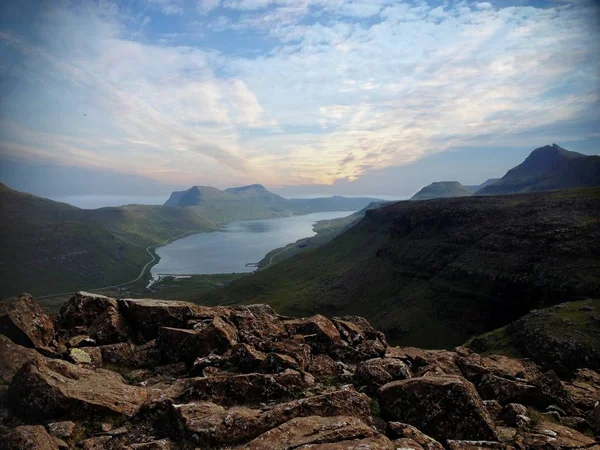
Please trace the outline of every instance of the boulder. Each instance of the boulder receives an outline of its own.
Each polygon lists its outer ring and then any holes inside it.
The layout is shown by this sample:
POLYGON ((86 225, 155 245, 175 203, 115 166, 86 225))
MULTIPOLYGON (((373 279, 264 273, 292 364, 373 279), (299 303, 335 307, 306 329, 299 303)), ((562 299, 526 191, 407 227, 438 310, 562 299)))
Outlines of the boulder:
POLYGON ((160 327, 185 328, 190 320, 213 319, 211 318, 229 315, 229 308, 219 307, 212 308, 198 305, 189 302, 168 300, 142 299, 122 299, 118 301, 120 310, 126 319, 135 336, 145 342, 156 339, 160 327))
POLYGON ((268 340, 280 340, 288 338, 288 333, 285 326, 279 317, 269 305, 260 304, 256 305, 241 306, 233 309, 229 318, 231 322, 235 325, 238 331, 240 341, 248 344, 257 345, 261 342, 268 340))
MULTIPOLYGON (((336 448, 350 448, 345 442, 374 437, 378 434, 358 418, 347 416, 324 417, 312 416, 293 419, 261 435, 241 448, 256 450, 279 450, 300 449, 306 446, 315 446, 319 444, 327 444, 344 442, 344 446, 336 448)), ((331 447, 310 447, 314 448, 333 448, 331 447)))
POLYGON ((600 373, 589 369, 581 369, 576 371, 573 377, 570 381, 563 384, 566 391, 571 400, 575 405, 577 407, 584 410, 591 410, 597 402, 600 402, 600 373))
POLYGON ((449 375, 462 377, 463 375, 461 371, 456 364, 457 354, 446 350, 427 350, 411 347, 387 347, 385 355, 386 358, 402 359, 411 369, 415 377, 428 376, 438 376, 449 375))
POLYGON ((286 369, 290 369, 299 371, 301 368, 296 360, 292 357, 288 355, 281 354, 275 353, 269 353, 261 364, 260 371, 264 373, 279 373, 285 371, 286 369))
POLYGON ((133 444, 123 447, 123 450, 176 450, 180 447, 172 441, 168 439, 162 439, 153 441, 150 442, 133 444))
POLYGON ((223 405, 252 404, 287 398, 292 398, 302 392, 306 386, 306 382, 299 372, 287 370, 281 373, 269 375, 256 373, 237 375, 222 375, 184 379, 179 380, 164 393, 178 402, 188 402, 194 400, 203 400, 218 403, 223 405))
POLYGON ((483 404, 486 409, 492 418, 492 419, 497 420, 499 417, 503 409, 502 405, 497 401, 495 400, 483 400, 483 404))
POLYGON ((530 381, 540 376, 541 372, 533 362, 529 360, 511 358, 501 355, 481 356, 475 353, 471 353, 467 356, 460 356, 456 358, 455 362, 461 371, 464 377, 476 384, 480 382, 483 375, 492 374, 500 377, 518 380, 530 381))
POLYGON ((505 406, 500 414, 499 419, 503 421, 510 426, 517 426, 517 416, 526 416, 528 412, 527 408, 524 405, 516 403, 510 403, 505 406))
POLYGON ((0 384, 6 384, 10 383, 13 377, 22 366, 29 361, 32 361, 38 359, 43 359, 45 358, 33 349, 16 344, 6 336, 0 334, 0 384))
POLYGON ((409 439, 415 442, 424 449, 429 450, 444 450, 444 447, 439 442, 423 433, 415 427, 404 423, 396 422, 389 422, 387 425, 386 435, 395 441, 399 439, 409 439))
POLYGON ((47 425, 48 432, 53 436, 62 439, 68 438, 72 435, 75 428, 75 423, 71 421, 63 421, 51 423, 47 425))
POLYGON ((86 329, 106 311, 110 309, 117 309, 117 301, 113 298, 81 291, 77 293, 64 304, 55 318, 56 327, 60 335, 67 337, 72 336, 71 330, 78 329, 76 330, 86 329))
POLYGON ((240 343, 233 346, 229 360, 229 362, 239 369, 242 372, 252 372, 257 370, 266 357, 264 353, 257 350, 251 345, 246 343, 240 343))
POLYGON ((532 450, 550 450, 573 449, 600 450, 600 446, 591 438, 577 431, 559 424, 548 422, 544 422, 526 431, 521 431, 517 436, 515 440, 519 449, 532 450))
POLYGON ((101 351, 102 359, 103 363, 106 363, 118 365, 130 365, 132 355, 133 355, 135 347, 133 344, 127 343, 120 343, 118 344, 112 344, 101 346, 96 347, 101 351))
POLYGON ((596 405, 594 409, 589 412, 587 416, 588 421, 592 429, 596 435, 600 436, 600 403, 596 405))
POLYGON ((327 353, 342 345, 342 340, 339 332, 332 322, 322 315, 316 315, 314 316, 300 320, 286 320, 284 324, 288 332, 292 335, 299 334, 304 336, 306 343, 310 346, 314 353, 327 353))
POLYGON ((412 377, 411 371, 405 363, 398 359, 386 358, 375 358, 359 363, 354 374, 353 383, 359 388, 370 395, 375 395, 378 389, 382 386, 392 381, 400 380, 404 380, 412 377))
POLYGON ((486 400, 495 400, 504 405, 511 403, 520 403, 525 399, 532 395, 536 391, 536 387, 525 382, 507 379, 491 374, 487 374, 482 377, 478 386, 478 390, 482 398, 486 400))
POLYGON ((62 360, 39 360, 25 364, 13 378, 8 392, 9 404, 15 413, 27 420, 36 421, 60 417, 76 417, 81 413, 99 414, 118 414, 126 416, 134 416, 151 398, 151 393, 158 397, 160 393, 125 384, 121 376, 113 372, 100 369, 85 368, 62 360))
POLYGON ((116 306, 111 306, 98 316, 90 326, 88 332, 91 338, 95 340, 98 345, 112 344, 122 342, 127 342, 130 338, 130 332, 126 322, 116 306))
POLYGON ((49 435, 44 427, 40 425, 33 425, 31 426, 20 426, 16 427, 8 433, 2 436, 2 449, 9 450, 59 450, 59 447, 52 436, 49 435))
POLYGON ((380 387, 378 394, 382 417, 391 420, 409 424, 438 440, 455 439, 469 439, 496 440, 495 427, 489 414, 483 406, 482 401, 473 385, 465 379, 457 377, 424 377, 392 382, 380 387))
POLYGON ((287 355, 293 357, 297 362, 299 366, 302 370, 306 370, 310 363, 312 354, 310 346, 301 342, 299 342, 289 339, 287 340, 274 342, 272 341, 264 341, 257 349, 266 353, 277 353, 287 355))
POLYGON ((449 450, 517 450, 514 446, 504 443, 492 441, 462 440, 448 440, 447 445, 449 450))
POLYGON ((342 414, 361 418, 366 424, 370 422, 369 398, 354 391, 345 390, 293 401, 258 410, 242 407, 235 407, 228 409, 210 402, 200 402, 173 406, 175 422, 182 437, 190 439, 195 436, 196 443, 202 446, 212 446, 234 444, 247 441, 296 417, 317 416, 337 416, 342 414))
POLYGON ((47 347, 54 338, 54 327, 52 321, 48 315, 46 315, 30 294, 23 294, 20 296, 2 300, 0 302, 0 333, 6 336, 16 344, 21 346, 38 348, 47 347))
POLYGON ((316 376, 335 376, 337 373, 337 366, 335 361, 329 356, 324 354, 321 354, 314 357, 307 370, 312 374, 316 376))

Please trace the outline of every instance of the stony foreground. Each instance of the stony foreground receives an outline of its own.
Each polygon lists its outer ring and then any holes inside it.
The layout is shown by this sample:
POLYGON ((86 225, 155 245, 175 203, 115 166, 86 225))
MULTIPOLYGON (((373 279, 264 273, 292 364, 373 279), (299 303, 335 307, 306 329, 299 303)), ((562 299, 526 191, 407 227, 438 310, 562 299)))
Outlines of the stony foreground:
POLYGON ((543 373, 533 362, 500 356, 483 357, 461 346, 453 351, 389 347, 384 336, 361 317, 326 318, 318 315, 304 319, 279 316, 267 305, 210 308, 177 301, 114 299, 81 292, 68 301, 52 321, 28 295, 0 302, 0 417, 1 449, 269 449, 367 450, 600 449, 594 436, 600 434, 600 373, 581 368, 562 381, 553 371, 543 373))

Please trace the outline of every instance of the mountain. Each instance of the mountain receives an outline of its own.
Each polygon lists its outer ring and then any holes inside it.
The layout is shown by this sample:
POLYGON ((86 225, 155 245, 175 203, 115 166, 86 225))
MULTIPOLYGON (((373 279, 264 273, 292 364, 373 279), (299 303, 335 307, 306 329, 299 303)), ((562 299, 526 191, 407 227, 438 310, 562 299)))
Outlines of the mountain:
POLYGON ((146 248, 187 232, 197 230, 208 231, 216 229, 213 224, 200 217, 191 210, 158 206, 134 205, 87 210, 80 209, 70 205, 15 191, 2 184, 0 188, 0 237, 3 244, 0 254, 0 265, 3 275, 0 295, 7 296, 27 290, 39 295, 64 292, 84 288, 101 287, 127 281, 136 277, 150 258, 146 248))
POLYGON ((434 182, 423 188, 412 197, 411 200, 423 200, 437 198, 466 197, 473 194, 473 192, 469 190, 457 181, 445 181, 441 182, 434 182))
POLYGON ((579 153, 566 150, 555 144, 535 149, 526 159, 523 163, 508 171, 500 180, 477 191, 477 195, 496 195, 518 193, 535 192, 581 187, 600 186, 600 156, 587 156, 579 153))
POLYGON ((360 222, 318 249, 302 253, 262 271, 200 296, 197 300, 202 304, 269 303, 283 314, 305 316, 315 313, 330 315, 364 315, 396 342, 406 345, 446 348, 461 344, 470 337, 506 325, 534 308, 589 297, 600 298, 600 220, 600 188, 511 196, 486 196, 399 202, 368 211, 360 222))
POLYGON ((495 183, 501 179, 499 178, 491 178, 479 185, 466 185, 465 187, 470 191, 474 193, 482 189, 487 186, 495 183))
POLYGON ((285 216, 315 212, 330 211, 354 211, 362 209, 368 204, 378 199, 366 198, 349 198, 337 196, 326 198, 304 199, 286 199, 269 191, 259 184, 220 190, 214 187, 200 186, 195 186, 185 191, 173 192, 165 205, 192 209, 202 216, 216 222, 224 222, 232 220, 249 219, 285 216))

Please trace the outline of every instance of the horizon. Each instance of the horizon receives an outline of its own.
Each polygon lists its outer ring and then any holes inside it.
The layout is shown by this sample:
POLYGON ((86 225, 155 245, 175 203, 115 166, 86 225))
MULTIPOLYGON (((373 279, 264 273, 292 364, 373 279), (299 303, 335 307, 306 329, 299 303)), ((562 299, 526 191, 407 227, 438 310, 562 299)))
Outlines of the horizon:
POLYGON ((351 195, 406 197, 440 178, 472 186, 502 175, 536 148, 554 142, 567 149, 590 155, 600 153, 600 70, 600 6, 593 1, 559 1, 523 0, 507 2, 352 0, 159 0, 97 3, 86 0, 38 5, 32 0, 5 2, 0 8, 0 49, 5 63, 0 86, 0 178, 16 188, 39 195, 156 195, 201 184, 223 188, 259 183, 282 196, 351 195))

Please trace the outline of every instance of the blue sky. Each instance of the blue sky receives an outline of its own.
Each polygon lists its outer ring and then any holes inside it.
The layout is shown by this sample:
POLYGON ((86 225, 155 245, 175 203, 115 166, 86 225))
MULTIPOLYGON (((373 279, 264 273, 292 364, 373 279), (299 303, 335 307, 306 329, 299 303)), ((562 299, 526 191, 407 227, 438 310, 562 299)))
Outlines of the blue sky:
MULTIPOLYGON (((434 180, 455 179, 471 185, 502 173, 519 162, 534 148, 554 142, 572 150, 598 155, 600 148, 600 12, 597 2, 584 0, 471 2, 467 1, 333 0, 234 0, 20 1, 7 1, 0 8, 0 176, 30 165, 35 173, 47 173, 36 193, 50 187, 58 173, 102 174, 103 179, 118 178, 123 190, 129 189, 123 179, 149 191, 200 184, 221 187, 259 182, 286 194, 309 193, 407 195, 434 180)), ((75 180, 70 193, 86 191, 75 180)))

